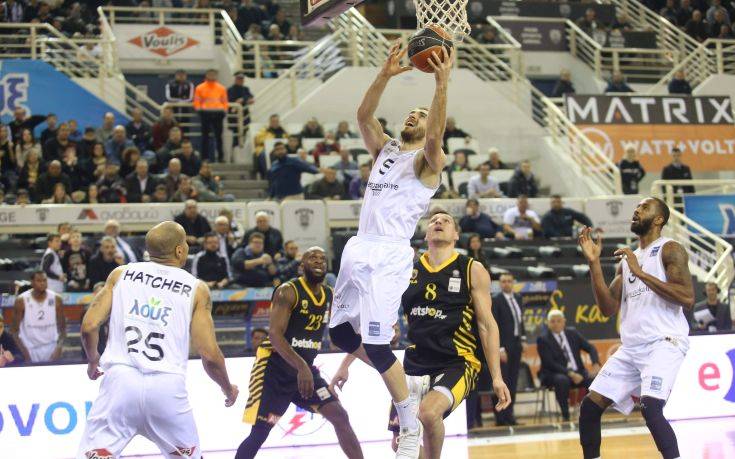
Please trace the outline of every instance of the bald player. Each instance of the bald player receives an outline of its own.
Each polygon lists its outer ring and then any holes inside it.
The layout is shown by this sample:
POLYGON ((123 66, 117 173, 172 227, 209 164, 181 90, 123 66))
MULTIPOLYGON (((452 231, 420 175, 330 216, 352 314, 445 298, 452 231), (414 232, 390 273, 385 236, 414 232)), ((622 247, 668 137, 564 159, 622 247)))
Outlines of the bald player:
POLYGON ((175 222, 167 221, 157 225, 146 234, 146 247, 151 261, 120 266, 111 273, 101 291, 97 293, 83 321, 81 331, 83 345, 89 360, 87 374, 93 381, 105 374, 99 394, 88 415, 87 424, 77 455, 78 459, 110 459, 119 457, 125 447, 134 436, 140 434, 155 443, 165 458, 200 459, 201 451, 192 409, 189 404, 185 378, 190 339, 201 358, 205 371, 220 387, 225 396, 225 406, 232 406, 238 395, 238 387, 230 383, 223 356, 216 342, 211 312, 212 305, 208 286, 183 270, 189 250, 184 229, 175 222), (98 352, 99 327, 110 318, 107 348, 101 358, 98 352))

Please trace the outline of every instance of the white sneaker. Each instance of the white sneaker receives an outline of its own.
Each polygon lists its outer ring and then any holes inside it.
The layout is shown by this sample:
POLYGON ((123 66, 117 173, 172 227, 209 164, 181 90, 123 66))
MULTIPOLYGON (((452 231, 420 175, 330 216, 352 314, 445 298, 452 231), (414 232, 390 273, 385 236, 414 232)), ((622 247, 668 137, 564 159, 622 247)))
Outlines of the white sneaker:
POLYGON ((398 438, 398 446, 396 454, 396 459, 418 459, 420 452, 420 447, 423 429, 421 423, 417 420, 418 428, 414 430, 401 429, 398 438))

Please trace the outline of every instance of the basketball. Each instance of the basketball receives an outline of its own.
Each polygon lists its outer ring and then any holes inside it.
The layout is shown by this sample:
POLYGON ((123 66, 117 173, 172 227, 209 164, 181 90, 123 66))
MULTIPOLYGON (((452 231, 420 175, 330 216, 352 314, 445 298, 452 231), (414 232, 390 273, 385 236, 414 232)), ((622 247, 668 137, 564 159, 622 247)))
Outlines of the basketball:
POLYGON ((420 30, 410 38, 408 45, 408 55, 412 65, 416 68, 424 72, 433 73, 433 69, 429 63, 429 59, 433 51, 442 60, 441 46, 445 47, 449 53, 452 51, 453 45, 451 37, 447 31, 441 27, 436 25, 430 25, 425 28, 420 30))

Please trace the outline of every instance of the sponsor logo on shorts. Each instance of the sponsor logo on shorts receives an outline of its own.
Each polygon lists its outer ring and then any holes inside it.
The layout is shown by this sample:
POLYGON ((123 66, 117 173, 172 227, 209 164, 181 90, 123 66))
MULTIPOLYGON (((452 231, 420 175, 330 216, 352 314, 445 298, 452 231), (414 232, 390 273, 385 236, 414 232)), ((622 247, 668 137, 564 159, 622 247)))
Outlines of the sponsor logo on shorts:
POLYGON ((380 336, 380 323, 378 322, 369 322, 369 326, 368 333, 369 336, 380 336))
POLYGON ((341 303, 336 306, 338 310, 339 309, 348 309, 349 307, 349 305, 344 303, 341 303))
POLYGON ((431 307, 414 306, 411 310, 410 315, 419 317, 428 316, 433 318, 442 320, 447 318, 447 315, 443 313, 443 310, 431 307))
POLYGON ((653 391, 661 391, 663 383, 663 379, 661 377, 653 376, 651 379, 650 389, 653 391))
POLYGON ((176 451, 169 453, 169 455, 174 456, 186 457, 190 457, 195 454, 194 453, 196 449, 196 447, 195 446, 189 447, 180 447, 176 446, 176 451))
POLYGON ((108 451, 109 450, 102 448, 104 449, 97 449, 85 452, 86 459, 113 459, 113 454, 108 451))
POLYGON ((321 387, 316 390, 316 393, 320 400, 322 401, 326 400, 330 398, 331 394, 327 388, 325 387, 321 387))
POLYGON ((292 347, 297 348, 307 349, 320 350, 321 348, 321 341, 316 341, 309 339, 298 339, 292 336, 291 345, 292 347))

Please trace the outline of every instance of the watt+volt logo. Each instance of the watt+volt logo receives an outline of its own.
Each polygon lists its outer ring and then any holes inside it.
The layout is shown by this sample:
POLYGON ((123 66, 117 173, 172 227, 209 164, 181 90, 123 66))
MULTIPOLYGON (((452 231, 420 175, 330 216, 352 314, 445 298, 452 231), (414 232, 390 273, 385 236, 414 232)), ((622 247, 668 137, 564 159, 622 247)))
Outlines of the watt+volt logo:
POLYGON ((27 73, 8 73, 0 79, 0 116, 12 116, 15 109, 20 108, 24 109, 28 112, 28 108, 25 104, 28 98, 29 76, 27 73))
POLYGON ((14 429, 20 437, 30 437, 42 422, 49 433, 56 435, 67 435, 74 431, 80 422, 85 420, 92 406, 92 401, 85 401, 83 413, 70 403, 62 401, 56 401, 43 409, 40 403, 31 403, 30 408, 26 405, 11 404, 4 406, 0 406, 0 435, 4 432, 14 435, 14 429), (7 412, 3 409, 7 407, 7 412))

